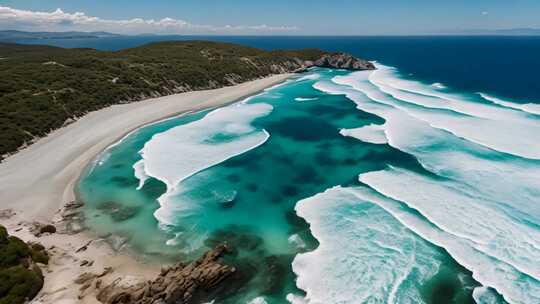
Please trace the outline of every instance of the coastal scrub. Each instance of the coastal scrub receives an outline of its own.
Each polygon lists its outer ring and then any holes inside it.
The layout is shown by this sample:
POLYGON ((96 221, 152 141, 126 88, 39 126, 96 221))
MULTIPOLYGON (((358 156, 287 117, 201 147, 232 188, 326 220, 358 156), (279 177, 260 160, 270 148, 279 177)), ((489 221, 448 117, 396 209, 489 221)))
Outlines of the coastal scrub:
POLYGON ((37 263, 47 264, 49 259, 44 247, 39 244, 28 244, 14 236, 9 236, 6 228, 0 225, 0 304, 15 304, 24 303, 36 296, 43 286, 44 280, 41 270, 37 263))

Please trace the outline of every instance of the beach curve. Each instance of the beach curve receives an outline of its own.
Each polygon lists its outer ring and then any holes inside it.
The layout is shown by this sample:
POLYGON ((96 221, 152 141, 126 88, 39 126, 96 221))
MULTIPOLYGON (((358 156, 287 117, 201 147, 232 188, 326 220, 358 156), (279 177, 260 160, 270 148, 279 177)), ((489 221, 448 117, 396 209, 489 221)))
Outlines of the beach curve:
POLYGON ((53 132, 25 149, 5 159, 0 165, 0 191, 3 195, 3 208, 11 208, 22 212, 23 219, 49 221, 60 207, 75 199, 74 187, 82 171, 95 156, 130 132, 144 125, 190 111, 194 111, 221 106, 254 94, 287 79, 292 74, 280 74, 228 87, 212 90, 194 91, 155 98, 127 104, 115 105, 88 114, 71 124, 53 132))

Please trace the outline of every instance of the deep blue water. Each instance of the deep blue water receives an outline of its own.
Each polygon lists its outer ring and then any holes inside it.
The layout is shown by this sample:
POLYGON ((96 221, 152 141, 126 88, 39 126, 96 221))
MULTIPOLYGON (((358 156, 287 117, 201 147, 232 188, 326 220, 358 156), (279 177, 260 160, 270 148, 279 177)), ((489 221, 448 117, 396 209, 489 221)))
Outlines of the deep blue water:
POLYGON ((429 83, 441 83, 457 91, 473 93, 480 91, 519 103, 540 103, 540 78, 536 75, 540 69, 540 37, 484 36, 450 36, 434 37, 430 36, 404 37, 264 37, 242 36, 136 36, 132 37, 88 39, 28 40, 17 42, 34 44, 38 43, 70 48, 94 48, 102 50, 116 50, 139 46, 151 42, 169 40, 185 40, 198 39, 231 42, 266 49, 284 49, 319 48, 330 51, 344 51, 369 60, 375 60, 386 65, 396 67, 406 76, 429 83))

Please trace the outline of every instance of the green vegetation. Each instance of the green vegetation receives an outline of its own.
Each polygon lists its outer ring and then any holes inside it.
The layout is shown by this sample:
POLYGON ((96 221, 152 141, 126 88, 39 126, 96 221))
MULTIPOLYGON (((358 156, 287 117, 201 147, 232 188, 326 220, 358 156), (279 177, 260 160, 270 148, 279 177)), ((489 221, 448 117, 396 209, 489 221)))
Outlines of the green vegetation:
POLYGON ((0 156, 13 152, 25 144, 62 126, 67 122, 82 116, 87 113, 110 105, 187 91, 222 87, 278 73, 289 72, 299 69, 305 60, 315 60, 326 53, 314 49, 298 51, 266 51, 232 44, 197 41, 165 42, 151 44, 136 48, 112 52, 101 51, 90 49, 66 49, 46 46, 7 44, 0 43, 0 156))
POLYGON ((18 238, 13 236, 9 236, 5 227, 0 225, 0 304, 13 304, 24 303, 36 296, 43 286, 43 275, 37 263, 47 264, 49 259, 44 247, 38 244, 27 244, 18 238))

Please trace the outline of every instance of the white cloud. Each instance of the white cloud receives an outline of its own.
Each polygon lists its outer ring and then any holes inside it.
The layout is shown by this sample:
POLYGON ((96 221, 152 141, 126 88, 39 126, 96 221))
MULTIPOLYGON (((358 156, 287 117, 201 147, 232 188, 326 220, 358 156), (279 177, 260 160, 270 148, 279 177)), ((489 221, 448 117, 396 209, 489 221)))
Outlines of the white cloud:
POLYGON ((110 20, 87 15, 83 12, 68 13, 59 8, 54 11, 48 12, 21 10, 3 6, 0 6, 0 28, 34 31, 104 31, 127 34, 150 33, 173 34, 248 34, 279 33, 297 31, 298 27, 290 26, 248 25, 228 25, 224 26, 204 25, 193 24, 186 21, 167 17, 159 20, 137 18, 121 20, 110 20))
POLYGON ((487 15, 490 14, 486 11, 483 11, 482 10, 481 15, 487 15))

